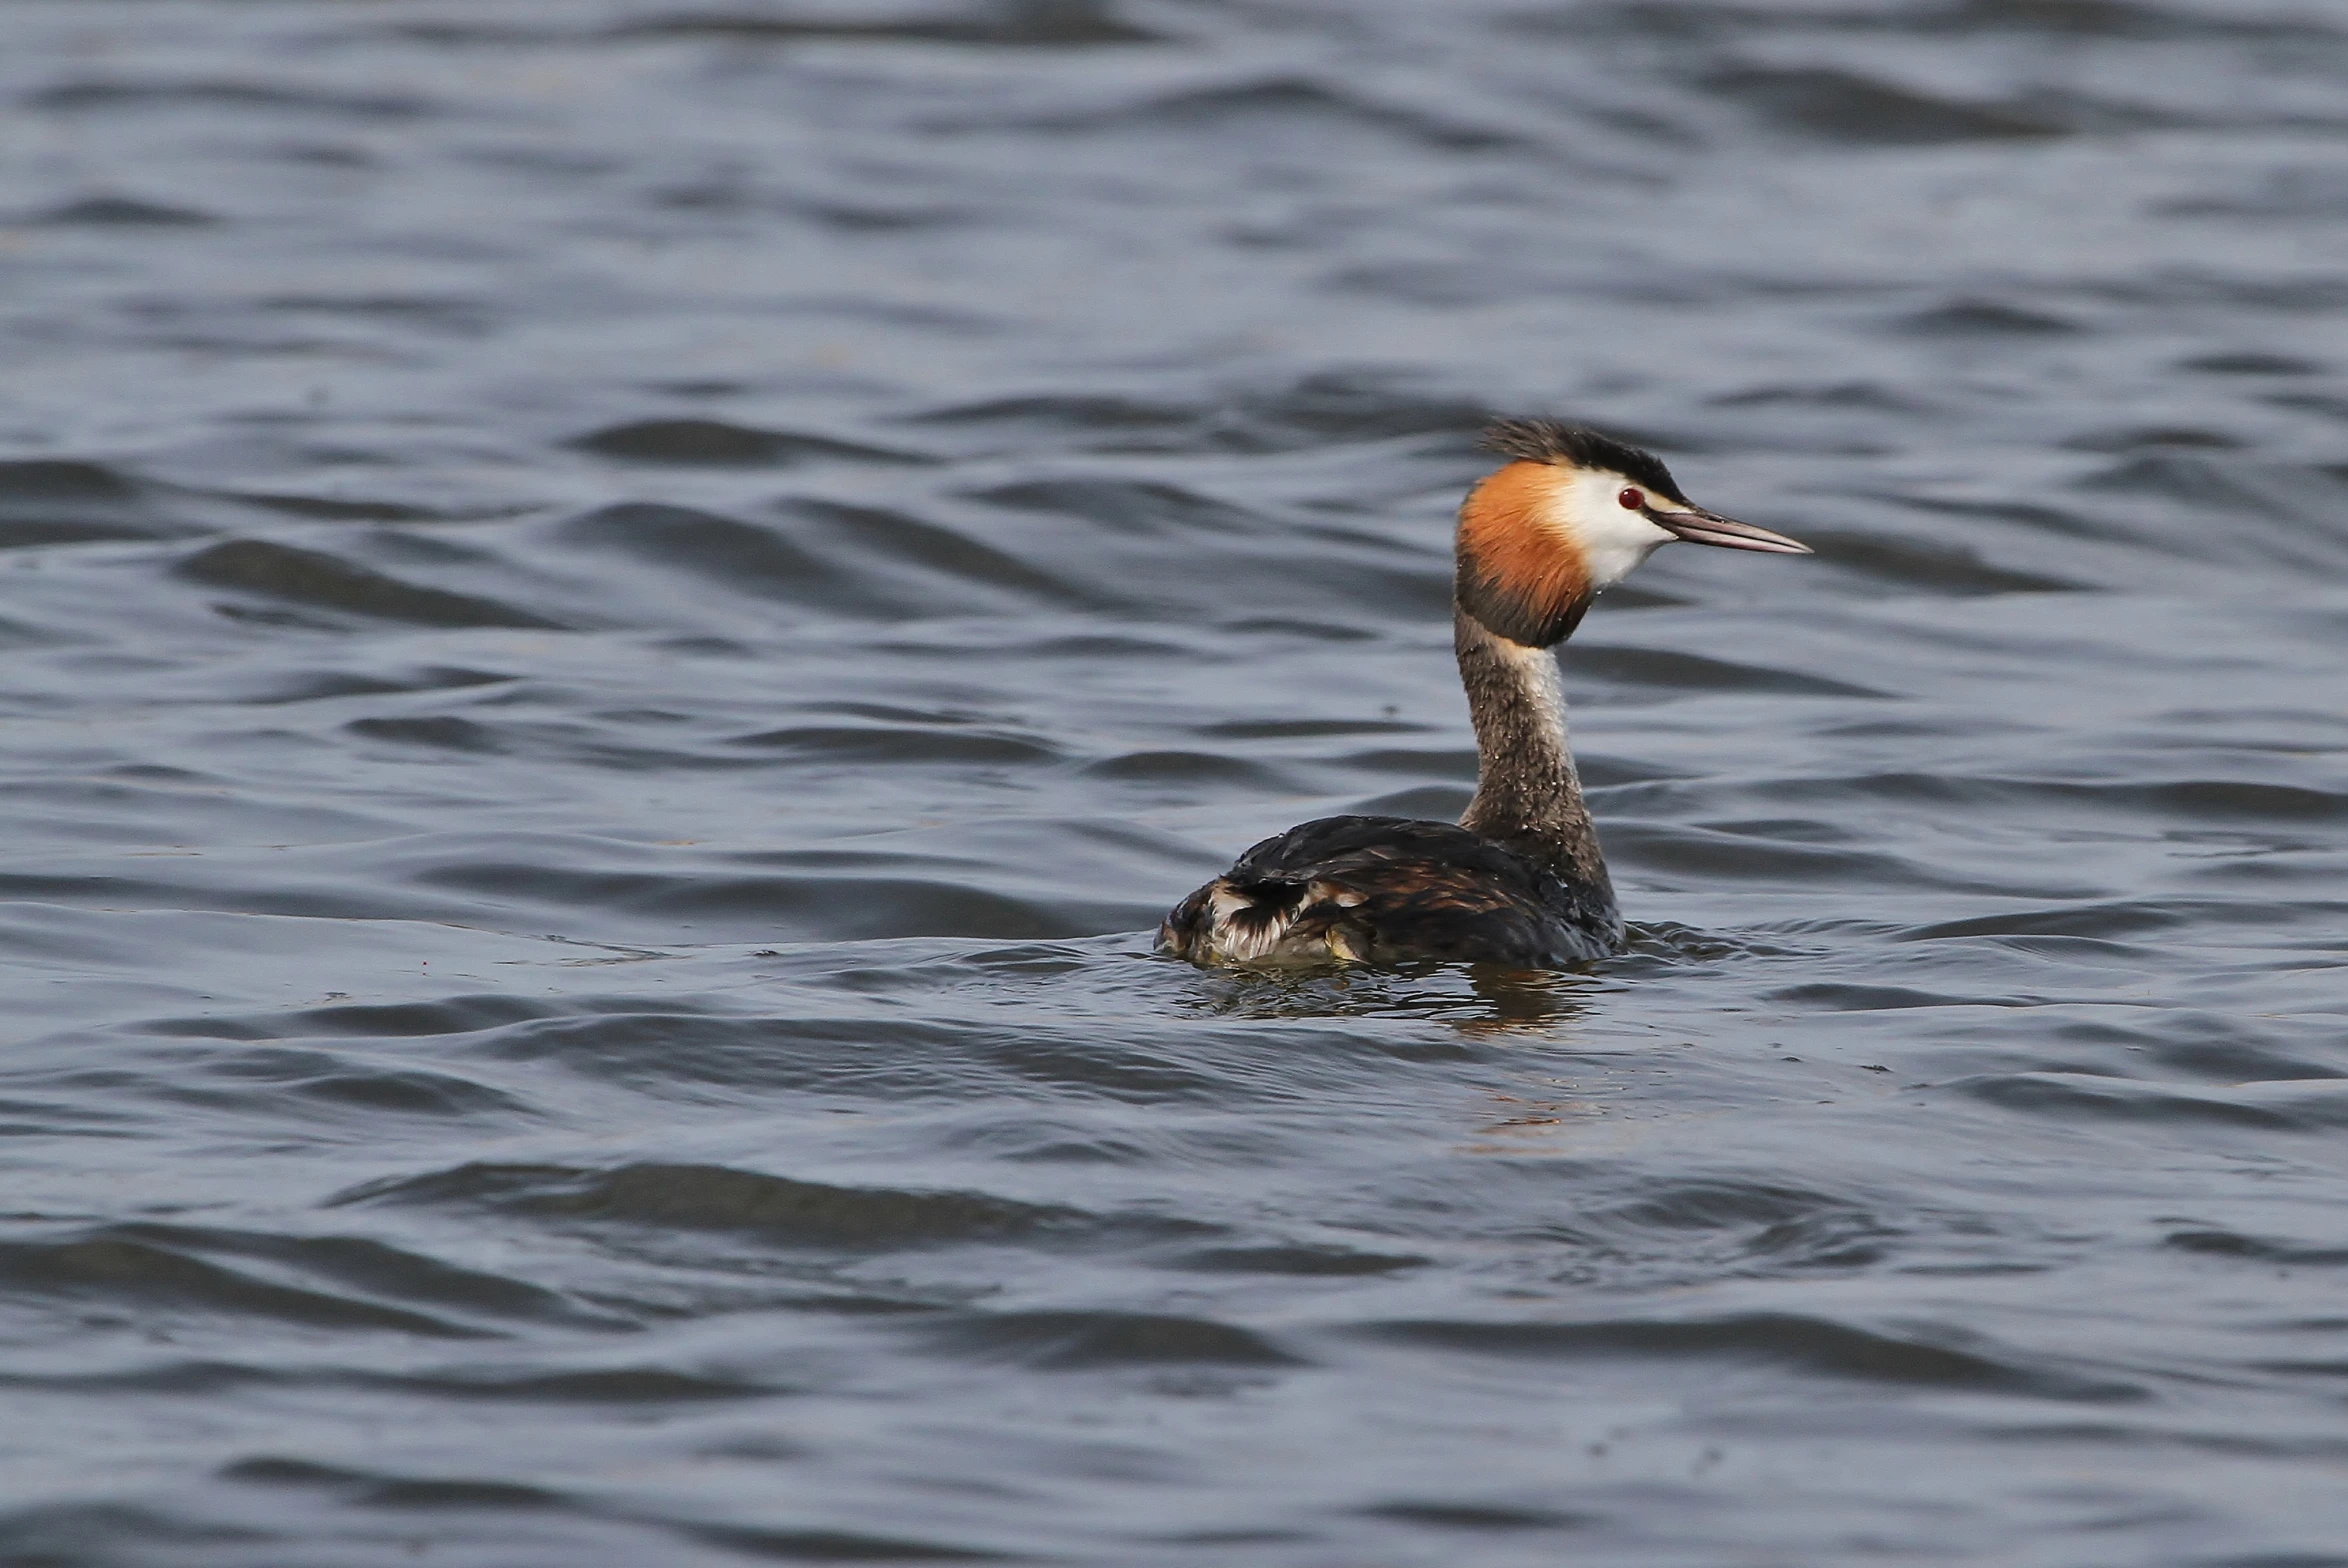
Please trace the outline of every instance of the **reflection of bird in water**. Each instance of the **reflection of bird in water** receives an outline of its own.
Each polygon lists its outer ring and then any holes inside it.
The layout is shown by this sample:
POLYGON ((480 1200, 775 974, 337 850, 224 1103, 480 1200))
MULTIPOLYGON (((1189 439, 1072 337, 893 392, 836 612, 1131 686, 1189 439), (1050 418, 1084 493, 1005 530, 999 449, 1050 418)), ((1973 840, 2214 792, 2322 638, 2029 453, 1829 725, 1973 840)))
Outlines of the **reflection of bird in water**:
POLYGON ((1315 820, 1253 846, 1225 873, 1177 904, 1159 929, 1160 949, 1201 963, 1474 960, 1535 968, 1604 957, 1621 949, 1623 925, 1565 736, 1562 688, 1552 648, 1570 635, 1594 599, 1672 539, 1761 552, 1807 554, 1797 541, 1694 507, 1658 458, 1592 431, 1536 419, 1496 423, 1484 445, 1511 460, 1471 489, 1460 510, 1456 540, 1455 649, 1479 747, 1479 786, 1459 824, 1355 814, 1315 820))
MULTIPOLYGON (((1327 963, 1325 956, 1319 965, 1238 966, 1212 984, 1183 993, 1183 1005, 1213 1015, 1258 1020, 1357 1018, 1389 1022, 1406 1019, 1443 1025, 1470 1039, 1499 1039, 1518 1034, 1556 1039, 1559 1031, 1584 1015, 1603 992, 1592 978, 1573 973, 1472 962, 1451 973, 1430 973, 1417 966, 1388 970, 1327 963)), ((1424 1045, 1424 1035, 1412 1034, 1413 1046, 1424 1045)))

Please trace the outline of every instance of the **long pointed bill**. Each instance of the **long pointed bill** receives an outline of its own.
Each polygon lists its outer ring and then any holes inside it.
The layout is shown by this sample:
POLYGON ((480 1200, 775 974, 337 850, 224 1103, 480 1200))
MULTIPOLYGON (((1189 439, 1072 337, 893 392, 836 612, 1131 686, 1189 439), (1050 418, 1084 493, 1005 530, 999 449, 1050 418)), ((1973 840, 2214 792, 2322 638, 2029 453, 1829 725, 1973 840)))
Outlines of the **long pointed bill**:
POLYGON ((1666 511, 1649 507, 1642 509, 1648 519, 1680 539, 1694 543, 1768 553, 1814 554, 1809 547, 1783 535, 1694 508, 1683 511, 1666 511))

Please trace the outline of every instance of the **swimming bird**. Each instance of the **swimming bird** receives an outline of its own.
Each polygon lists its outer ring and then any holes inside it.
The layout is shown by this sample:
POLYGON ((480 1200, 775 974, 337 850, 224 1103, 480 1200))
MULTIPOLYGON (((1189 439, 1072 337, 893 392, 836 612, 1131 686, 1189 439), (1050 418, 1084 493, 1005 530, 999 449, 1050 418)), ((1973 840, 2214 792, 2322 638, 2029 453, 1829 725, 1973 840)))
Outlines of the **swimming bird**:
POLYGON ((1201 963, 1470 961, 1543 969, 1620 952, 1625 930, 1567 741, 1557 647, 1572 634, 1595 598, 1672 540, 1768 553, 1811 554, 1797 540, 1696 507, 1656 456, 1587 428, 1537 418, 1494 423, 1482 445, 1508 460, 1470 489, 1459 511, 1455 543, 1454 646, 1480 754, 1477 789, 1459 823, 1352 814, 1314 820, 1250 847, 1230 869, 1174 906, 1158 931, 1158 949, 1201 963))

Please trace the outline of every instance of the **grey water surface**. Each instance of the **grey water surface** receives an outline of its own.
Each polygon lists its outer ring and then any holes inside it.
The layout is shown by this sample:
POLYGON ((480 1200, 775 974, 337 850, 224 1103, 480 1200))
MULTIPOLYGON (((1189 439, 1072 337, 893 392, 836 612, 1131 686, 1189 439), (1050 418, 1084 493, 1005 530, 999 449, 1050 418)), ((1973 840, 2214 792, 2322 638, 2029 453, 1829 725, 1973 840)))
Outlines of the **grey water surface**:
POLYGON ((2348 8, 2317 0, 11 0, 0 12, 0 899, 9 1031, 0 1080, 0 1562, 16 1565, 536 1565, 949 1562, 1318 1568, 1946 1563, 2311 1568, 2348 1559, 2348 8), (1814 561, 1674 548, 1597 610, 1565 653, 1576 738, 1636 940, 1587 974, 1210 975, 1148 955, 1157 914, 1263 833, 1338 809, 1455 815, 1475 767, 1448 649, 1448 523, 1489 412, 1574 414, 1659 449, 1697 501, 1815 543, 1814 561))

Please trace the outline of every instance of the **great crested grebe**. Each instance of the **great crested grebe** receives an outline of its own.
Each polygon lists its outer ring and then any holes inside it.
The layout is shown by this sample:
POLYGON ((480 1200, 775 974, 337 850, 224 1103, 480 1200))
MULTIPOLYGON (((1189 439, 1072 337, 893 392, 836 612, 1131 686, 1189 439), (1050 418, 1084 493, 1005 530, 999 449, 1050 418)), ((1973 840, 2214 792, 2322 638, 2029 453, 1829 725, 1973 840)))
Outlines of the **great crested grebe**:
POLYGON ((1204 963, 1456 960, 1536 968, 1605 957, 1622 949, 1624 927, 1567 742, 1560 675, 1553 648, 1569 637, 1598 593, 1624 579, 1659 546, 1674 539, 1768 553, 1811 554, 1791 538, 1716 515, 1689 503, 1660 459, 1596 431, 1531 418, 1494 423, 1482 445, 1511 460, 1472 487, 1458 512, 1453 642, 1479 748, 1478 787, 1459 824, 1353 814, 1314 820, 1254 845, 1225 873, 1177 904, 1158 930, 1159 950, 1204 963))

